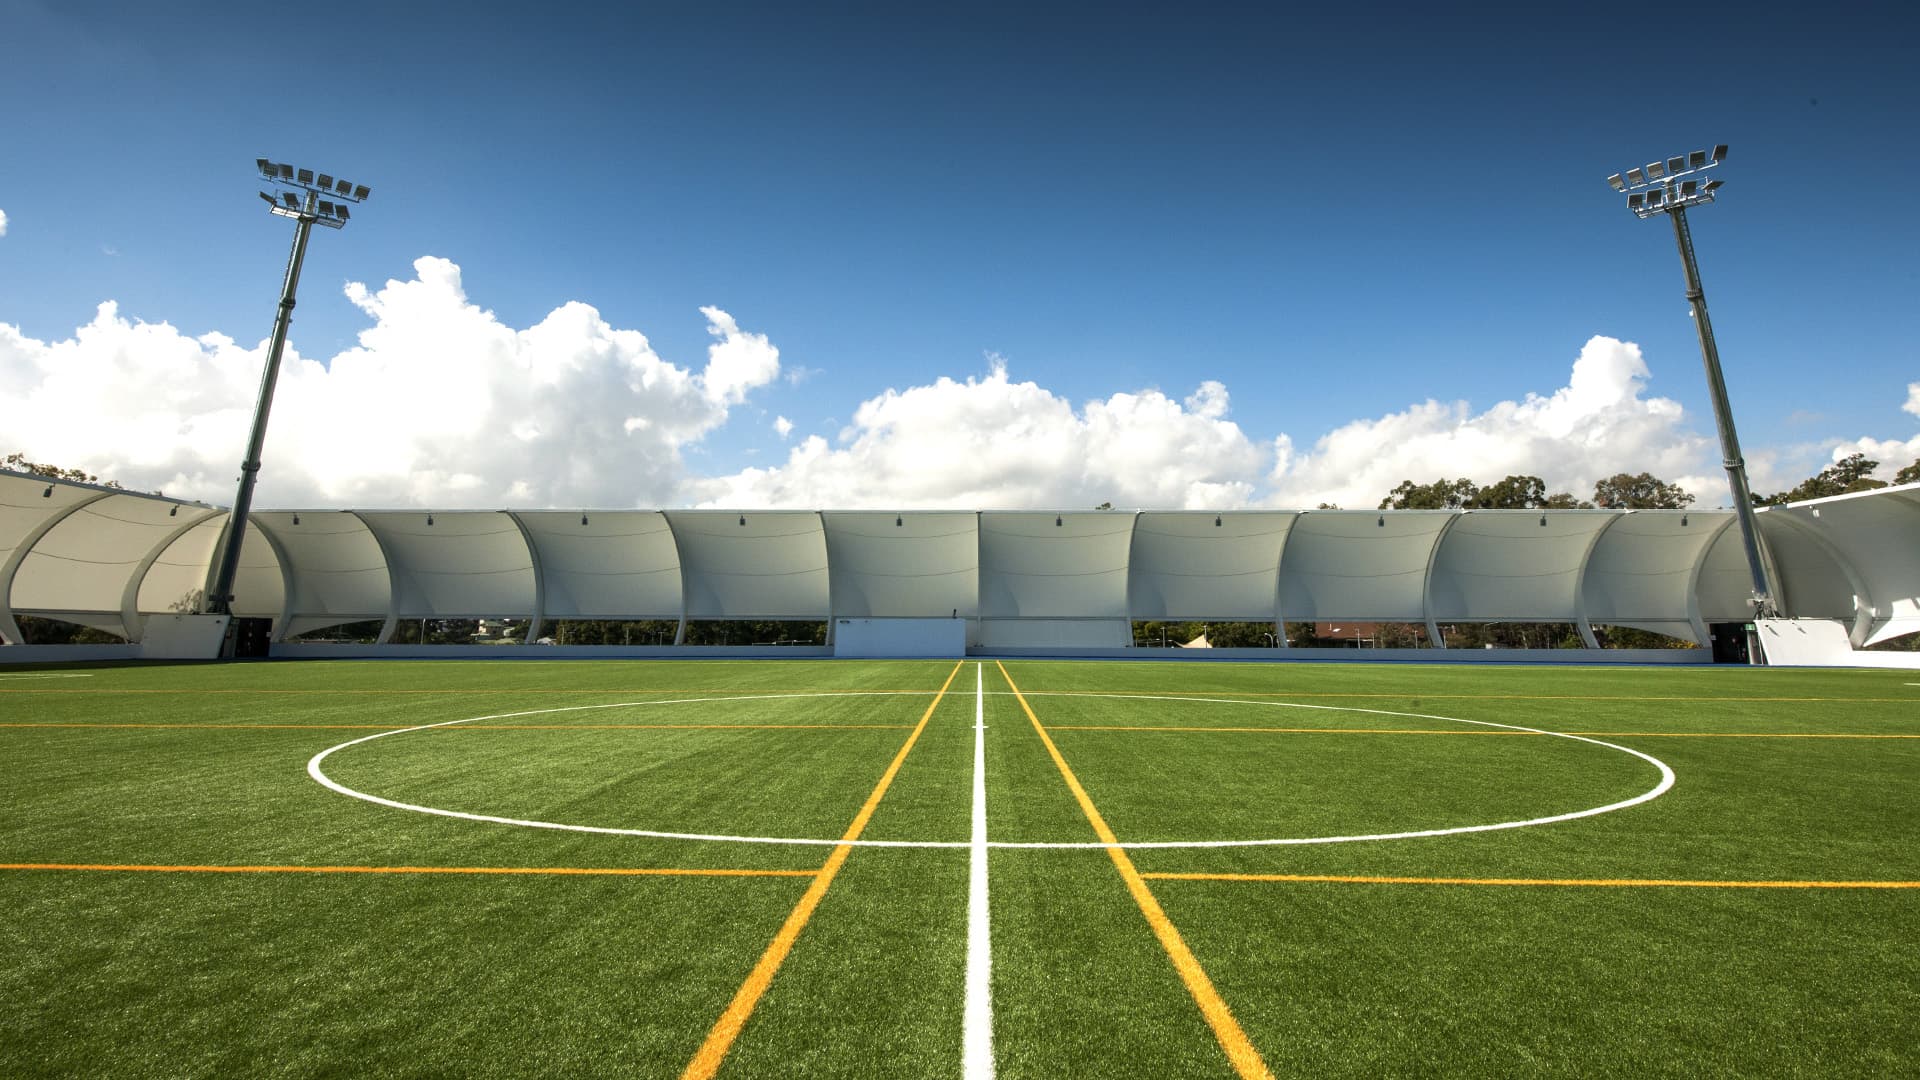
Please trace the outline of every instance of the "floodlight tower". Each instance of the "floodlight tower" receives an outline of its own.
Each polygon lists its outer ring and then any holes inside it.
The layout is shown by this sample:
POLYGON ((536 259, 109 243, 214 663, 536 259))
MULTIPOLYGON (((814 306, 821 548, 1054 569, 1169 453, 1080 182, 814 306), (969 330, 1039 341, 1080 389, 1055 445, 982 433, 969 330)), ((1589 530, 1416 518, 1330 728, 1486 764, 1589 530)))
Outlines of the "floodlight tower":
POLYGON ((1726 470, 1752 580, 1754 615, 1760 618, 1776 615, 1776 591, 1772 588, 1752 506, 1752 501, 1686 216, 1686 208, 1711 203, 1723 182, 1717 178, 1703 182, 1698 175, 1723 163, 1729 147, 1721 143, 1709 151, 1699 150, 1609 176, 1606 180, 1615 191, 1627 193, 1627 208, 1642 220, 1664 213, 1670 218, 1683 265, 1687 297, 1700 344, 1726 470))
POLYGON ((264 191, 259 193, 274 215, 290 218, 297 222, 260 387, 248 445, 219 563, 207 599, 206 609, 209 614, 230 615, 234 582, 257 475, 278 371, 296 301, 295 296, 311 226, 317 223, 338 230, 350 219, 348 203, 361 203, 371 195, 368 187, 307 169, 257 158, 257 167, 262 178, 281 187, 278 198, 264 191))

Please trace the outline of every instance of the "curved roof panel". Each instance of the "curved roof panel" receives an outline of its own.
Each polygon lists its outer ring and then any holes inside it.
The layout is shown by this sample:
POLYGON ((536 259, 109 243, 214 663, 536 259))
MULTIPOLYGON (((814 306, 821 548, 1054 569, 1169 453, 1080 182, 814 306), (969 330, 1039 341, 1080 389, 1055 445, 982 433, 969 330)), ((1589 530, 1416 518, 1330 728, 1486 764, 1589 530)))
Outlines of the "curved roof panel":
POLYGON ((819 514, 809 511, 725 511, 687 510, 665 512, 680 554, 687 618, 825 619, 829 616, 828 558, 819 514))
MULTIPOLYGON (((255 528, 270 532, 285 557, 293 595, 283 603, 297 623, 303 616, 323 617, 342 616, 316 625, 386 616, 393 601, 389 572, 380 543, 359 516, 349 511, 258 511, 249 516, 249 535, 243 549, 243 568, 252 558, 255 528)), ((256 594, 256 578, 244 572, 236 577, 236 610, 265 614, 271 603, 270 594, 256 594)))
POLYGON ((1289 511, 1224 514, 1191 512, 1140 512, 1134 526, 1130 559, 1130 608, 1133 619, 1274 620, 1277 601, 1281 551, 1298 513, 1289 511))
POLYGON ((1642 626, 1677 635, 1676 626, 1691 627, 1690 598, 1694 569, 1721 531, 1732 526, 1732 512, 1640 510, 1622 513, 1599 537, 1590 556, 1582 587, 1585 612, 1591 621, 1604 624, 1642 626))
POLYGON ((1312 511, 1299 514, 1280 558, 1281 614, 1288 622, 1334 619, 1417 621, 1424 619, 1426 573, 1436 539, 1457 515, 1451 511, 1312 511))
POLYGON ((1873 628, 1865 643, 1869 644, 1920 629, 1920 484, 1771 509, 1768 514, 1789 514, 1833 544, 1859 576, 1869 595, 1863 602, 1872 604, 1873 628))
POLYGON ((1571 622, 1577 619, 1581 571, 1596 535, 1616 516, 1606 511, 1475 510, 1462 513, 1445 535, 1434 558, 1430 587, 1431 619, 1446 620, 1571 622))
POLYGON ((658 511, 538 512, 515 511, 537 551, 543 587, 542 615, 551 619, 606 618, 639 619, 679 619, 682 599, 681 565, 672 532, 664 515, 658 511))
POLYGON ((395 614, 404 617, 466 617, 528 615, 534 610, 535 577, 532 554, 518 526, 506 513, 494 511, 385 511, 359 513, 378 539, 386 555, 392 577, 395 614))
POLYGON ((23 557, 13 582, 10 606, 16 610, 111 613, 111 617, 87 623, 107 629, 109 623, 120 625, 124 598, 130 581, 156 549, 195 518, 217 513, 205 508, 142 495, 113 494, 77 507, 54 524, 23 557))
POLYGON ((980 513, 979 615, 984 618, 1039 617, 1064 618, 1127 618, 1128 567, 1134 514, 1096 511, 1054 513, 1005 511, 980 513))
POLYGON ((971 512, 823 512, 821 516, 830 565, 832 612, 836 617, 913 617, 970 616, 976 615, 979 573, 978 515, 971 512))

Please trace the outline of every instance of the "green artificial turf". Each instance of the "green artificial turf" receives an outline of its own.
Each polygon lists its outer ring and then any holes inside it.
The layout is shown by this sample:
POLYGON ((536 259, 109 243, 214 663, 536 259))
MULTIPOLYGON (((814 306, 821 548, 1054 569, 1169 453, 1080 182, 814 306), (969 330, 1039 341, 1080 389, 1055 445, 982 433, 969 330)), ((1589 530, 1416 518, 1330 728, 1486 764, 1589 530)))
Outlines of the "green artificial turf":
MULTIPOLYGON (((977 672, 983 691, 989 836, 1004 843, 1090 843, 1096 835, 999 665, 943 662, 336 662, 0 670, 0 864, 0 955, 0 1076, 678 1076, 832 852, 832 846, 667 839, 533 828, 410 812, 342 796, 309 778, 308 761, 331 746, 392 730, 325 759, 332 780, 390 800, 465 813, 615 829, 837 841, 925 715, 929 720, 866 823, 863 839, 954 844, 968 839, 977 672), (48 870, 48 866, 782 870, 778 876, 48 870)), ((1131 860, 1254 1046, 1277 1075, 1897 1075, 1920 1070, 1920 889, 1442 884, 1431 879, 1760 882, 1920 882, 1920 738, 1833 738, 1920 735, 1920 680, 1904 672, 1022 661, 1004 665, 1099 812, 1123 842, 1285 839, 1438 829, 1558 815, 1633 798, 1661 780, 1655 765, 1614 748, 1490 725, 1573 733, 1659 758, 1677 778, 1661 798, 1604 815, 1513 829, 1389 841, 1132 850, 1131 860)), ((969 853, 964 847, 856 847, 845 860, 725 1058, 721 1076, 950 1076, 960 1073, 969 853)), ((996 847, 990 854, 996 1063, 1001 1077, 1234 1075, 1221 1047, 1105 850, 996 847)))

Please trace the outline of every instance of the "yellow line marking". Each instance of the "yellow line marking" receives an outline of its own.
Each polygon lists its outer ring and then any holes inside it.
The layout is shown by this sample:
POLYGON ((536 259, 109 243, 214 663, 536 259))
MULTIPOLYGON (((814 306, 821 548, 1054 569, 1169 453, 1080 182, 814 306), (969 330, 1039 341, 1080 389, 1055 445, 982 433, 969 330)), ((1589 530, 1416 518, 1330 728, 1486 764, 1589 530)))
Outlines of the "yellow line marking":
MULTIPOLYGON (((437 733, 478 730, 718 730, 730 729, 753 730, 906 730, 912 726, 902 724, 661 724, 477 724, 431 729, 437 733)), ((0 728, 54 728, 272 730, 410 730, 407 726, 388 724, 263 724, 87 722, 0 722, 0 728)))
POLYGON ((0 870, 205 873, 389 874, 526 875, 621 876, 702 876, 747 877, 753 876, 808 877, 817 874, 815 870, 664 868, 491 867, 357 866, 84 864, 55 863, 0 863, 0 870))
POLYGON ((683 1080, 704 1080, 713 1076, 853 848, 848 842, 859 838, 907 756, 928 723, 965 661, 957 662, 944 683, 883 774, 835 848, 715 1024, 681 1075, 683 1080))
POLYGON ((1237 733, 1364 734, 1407 735, 1476 735, 1540 737, 1544 735, 1571 735, 1605 737, 1769 738, 1850 739, 1920 739, 1920 734, 1796 733, 1651 732, 1616 732, 1592 731, 1548 732, 1458 729, 1385 729, 1363 728, 1262 727, 1083 725, 1055 724, 1051 730, 1102 731, 1131 731, 1237 733))
POLYGON ((1817 881, 1761 880, 1462 878, 1334 875, 1148 872, 1141 876, 1154 880, 1321 883, 1517 886, 1748 888, 1800 889, 1920 889, 1920 881, 1817 881))
POLYGON ((1163 947, 1237 1073, 1244 1078, 1272 1078, 1272 1073, 1239 1025, 1230 1010, 1124 850, 1117 839, 1003 665, 996 660, 997 666, 1102 843, 1109 845, 1106 850, 1140 910, 1163 947))

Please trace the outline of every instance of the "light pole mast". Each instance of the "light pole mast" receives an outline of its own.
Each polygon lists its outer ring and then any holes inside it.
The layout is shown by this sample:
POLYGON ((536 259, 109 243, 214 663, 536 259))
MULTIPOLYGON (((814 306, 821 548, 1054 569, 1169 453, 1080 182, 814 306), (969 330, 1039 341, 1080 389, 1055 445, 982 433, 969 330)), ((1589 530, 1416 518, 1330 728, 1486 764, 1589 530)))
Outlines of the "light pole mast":
POLYGON ((1761 619, 1777 615, 1777 591, 1773 588, 1756 521, 1744 465, 1698 269, 1686 212, 1688 207, 1712 203, 1722 180, 1699 181, 1698 174, 1724 162, 1728 147, 1722 143, 1709 151, 1695 151, 1607 177, 1609 185, 1616 191, 1628 193, 1627 204, 1630 211, 1643 220, 1664 213, 1671 219, 1684 271, 1687 297, 1700 345, 1725 468, 1752 581, 1754 616, 1761 619))
POLYGON ((224 535, 220 557, 206 598, 207 613, 230 616, 234 583, 263 448, 268 420, 281 359, 296 302, 296 292, 311 228, 316 223, 339 230, 351 218, 346 204, 363 202, 371 193, 366 186, 259 158, 256 164, 263 178, 284 188, 277 199, 266 192, 259 193, 274 215, 293 218, 296 226, 260 386, 250 435, 232 511, 224 535))

